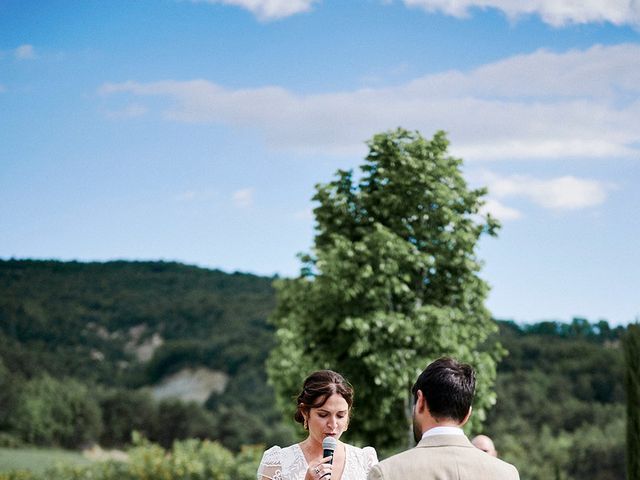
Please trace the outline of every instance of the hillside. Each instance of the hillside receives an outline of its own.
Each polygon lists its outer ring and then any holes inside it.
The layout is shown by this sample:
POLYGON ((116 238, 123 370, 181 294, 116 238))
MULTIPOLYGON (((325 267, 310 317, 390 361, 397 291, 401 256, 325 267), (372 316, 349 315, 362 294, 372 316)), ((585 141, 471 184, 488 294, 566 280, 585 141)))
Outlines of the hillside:
POLYGON ((275 302, 270 279, 239 273, 231 274, 173 263, 149 262, 68 263, 49 261, 10 261, 0 261, 0 331, 3 335, 3 358, 12 371, 19 371, 29 377, 44 369, 54 375, 63 373, 89 381, 119 385, 135 385, 157 380, 166 373, 165 369, 176 368, 165 364, 168 352, 182 351, 189 342, 203 357, 198 360, 220 369, 232 369, 234 364, 254 357, 271 344, 272 334, 265 321, 275 302), (141 377, 140 366, 150 359, 153 367, 148 378, 141 377))
MULTIPOLYGON (((0 265, 0 359, 11 376, 27 381, 45 374, 55 378, 73 378, 85 384, 102 386, 113 389, 137 389, 157 385, 156 398, 161 398, 181 384, 194 386, 188 368, 197 367, 208 369, 198 377, 210 383, 212 393, 208 406, 259 426, 256 441, 264 441, 268 423, 280 420, 273 407, 272 393, 266 382, 263 363, 274 341, 267 318, 274 305, 273 279, 242 273, 227 273, 174 263, 156 262, 124 262, 90 263, 22 260, 1 260, 0 265)), ((208 396, 201 391, 197 397, 200 402, 208 396)), ((235 445, 240 439, 228 441, 235 445)))
MULTIPOLYGON (((87 439, 83 436, 72 441, 36 435, 18 420, 33 418, 33 412, 19 416, 20 404, 40 391, 78 392, 85 403, 97 402, 98 417, 92 430, 103 445, 127 444, 132 427, 168 447, 174 439, 193 436, 215 438, 234 450, 247 443, 284 444, 293 440, 290 422, 284 422, 274 407, 273 393, 266 381, 264 362, 274 343, 273 329, 266 321, 276 302, 270 278, 211 270, 174 263, 152 262, 119 262, 97 263, 0 260, 0 444, 22 439, 29 443, 75 445, 87 439), (197 404, 184 404, 170 399, 166 392, 179 392, 186 385, 197 404), (155 386, 156 397, 149 392, 155 386)), ((605 320, 594 324, 575 318, 572 323, 542 322, 525 326, 502 320, 497 338, 510 353, 499 365, 497 387, 498 401, 485 423, 484 432, 494 438, 501 456, 519 465, 523 479, 562 478, 624 478, 624 395, 622 383, 623 362, 620 343, 625 327, 610 328, 605 320)), ((97 415, 89 404, 87 418, 97 415)))
POLYGON ((624 479, 625 418, 623 378, 624 363, 620 339, 625 332, 625 327, 610 328, 605 321, 592 324, 583 319, 575 318, 572 323, 546 322, 521 326, 508 322, 499 322, 501 342, 510 352, 499 366, 496 389, 498 400, 484 425, 485 433, 495 439, 500 456, 521 467, 521 477, 541 479, 556 478, 601 480, 624 479))

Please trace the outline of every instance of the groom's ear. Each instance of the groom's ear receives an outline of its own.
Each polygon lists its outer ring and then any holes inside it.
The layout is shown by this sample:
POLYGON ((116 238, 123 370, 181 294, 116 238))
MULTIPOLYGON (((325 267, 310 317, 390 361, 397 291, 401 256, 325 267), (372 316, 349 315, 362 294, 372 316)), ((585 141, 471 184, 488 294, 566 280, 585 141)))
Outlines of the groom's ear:
POLYGON ((465 425, 471 416, 472 414, 472 406, 470 406, 468 411, 467 414, 464 419, 460 424, 460 426, 461 426, 465 425))
POLYGON ((415 407, 417 412, 421 413, 425 410, 426 406, 426 400, 421 390, 417 390, 416 395, 416 403, 415 407))

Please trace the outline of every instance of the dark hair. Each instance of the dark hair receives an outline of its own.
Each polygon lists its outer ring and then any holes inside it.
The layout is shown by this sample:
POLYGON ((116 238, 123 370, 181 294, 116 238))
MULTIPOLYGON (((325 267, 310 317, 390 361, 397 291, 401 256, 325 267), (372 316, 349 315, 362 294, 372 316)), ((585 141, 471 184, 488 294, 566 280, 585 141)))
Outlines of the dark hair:
POLYGON ((350 410, 353 403, 353 389, 347 380, 338 373, 331 370, 320 370, 310 374, 304 381, 303 388, 297 399, 297 409, 294 416, 296 422, 303 424, 304 420, 303 411, 307 412, 311 408, 321 407, 332 394, 339 394, 345 399, 350 410))
POLYGON ((428 365, 415 382, 412 391, 415 402, 417 398, 417 390, 422 391, 430 413, 436 420, 446 418, 462 422, 466 416, 473 402, 476 378, 473 368, 469 364, 460 363, 454 359, 447 357, 442 357, 428 365))

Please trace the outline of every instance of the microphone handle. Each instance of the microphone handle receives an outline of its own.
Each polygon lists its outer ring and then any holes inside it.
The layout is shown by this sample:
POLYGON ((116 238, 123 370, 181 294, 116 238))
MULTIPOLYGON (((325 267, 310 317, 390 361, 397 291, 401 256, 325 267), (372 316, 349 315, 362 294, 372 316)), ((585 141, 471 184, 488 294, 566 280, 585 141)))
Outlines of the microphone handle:
POLYGON ((333 460, 334 450, 325 449, 324 451, 323 449, 323 458, 326 457, 330 456, 332 458, 326 463, 331 464, 332 464, 333 460))

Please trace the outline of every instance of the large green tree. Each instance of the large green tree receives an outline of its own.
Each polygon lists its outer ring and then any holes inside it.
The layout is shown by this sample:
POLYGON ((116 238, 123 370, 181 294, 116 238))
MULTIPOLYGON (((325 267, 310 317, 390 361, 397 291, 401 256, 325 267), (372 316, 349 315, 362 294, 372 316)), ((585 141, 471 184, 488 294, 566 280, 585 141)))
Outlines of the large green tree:
POLYGON ((272 320, 277 328, 278 344, 268 360, 269 375, 282 409, 292 413, 291 399, 308 373, 317 368, 332 368, 344 374, 356 388, 356 399, 350 439, 389 449, 406 446, 412 405, 410 387, 428 362, 444 354, 449 354, 473 364, 479 373, 474 422, 482 421, 486 409, 496 400, 492 391, 497 362, 503 351, 498 344, 486 345, 487 336, 497 329, 484 305, 489 286, 478 276, 481 264, 476 255, 477 243, 482 234, 495 234, 498 224, 491 216, 480 214, 486 189, 470 189, 461 173, 462 161, 449 155, 446 134, 438 131, 430 141, 416 132, 397 130, 375 135, 368 144, 370 151, 357 177, 350 171, 338 171, 334 181, 316 186, 315 202, 316 234, 312 253, 300 256, 303 263, 299 277, 276 281, 277 305, 272 320))

